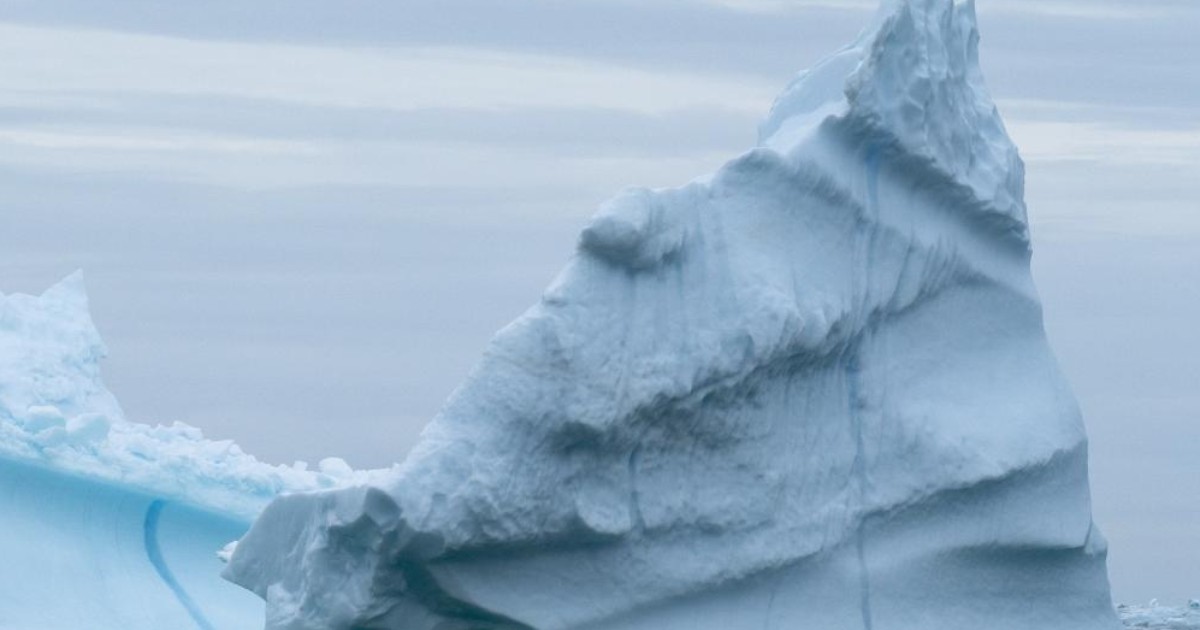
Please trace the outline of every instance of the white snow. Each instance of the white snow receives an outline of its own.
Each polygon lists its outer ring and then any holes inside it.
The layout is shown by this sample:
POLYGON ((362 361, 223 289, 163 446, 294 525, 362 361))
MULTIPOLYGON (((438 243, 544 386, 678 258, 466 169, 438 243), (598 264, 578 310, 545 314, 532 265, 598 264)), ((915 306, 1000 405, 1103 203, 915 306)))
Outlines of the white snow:
POLYGON ((267 502, 281 493, 334 487, 366 479, 367 473, 355 473, 342 460, 326 459, 315 473, 298 466, 270 466, 257 461, 232 442, 206 440, 199 429, 178 422, 164 427, 127 422, 114 396, 103 385, 98 364, 107 351, 89 316, 82 275, 77 272, 40 296, 0 295, 0 457, 94 478, 245 519, 255 516, 267 502))
POLYGON ((771 628, 930 630, 1103 630, 1119 627, 1109 599, 1104 540, 1091 521, 1085 435, 1078 407, 1049 349, 1030 272, 1022 164, 979 75, 974 4, 949 0, 889 0, 859 41, 797 79, 776 102, 755 147, 711 175, 674 190, 629 190, 604 206, 581 236, 577 255, 533 308, 499 334, 402 466, 362 487, 276 499, 236 548, 224 575, 266 599, 268 629, 477 628, 712 630, 771 628))

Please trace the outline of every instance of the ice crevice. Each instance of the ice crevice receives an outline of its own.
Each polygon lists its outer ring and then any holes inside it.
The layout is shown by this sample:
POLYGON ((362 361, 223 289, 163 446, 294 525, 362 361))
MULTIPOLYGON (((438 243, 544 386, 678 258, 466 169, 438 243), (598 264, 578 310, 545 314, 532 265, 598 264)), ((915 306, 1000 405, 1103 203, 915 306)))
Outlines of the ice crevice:
MULTIPOLYGON (((860 397, 860 379, 863 373, 858 364, 861 359, 860 349, 856 345, 847 364, 847 381, 849 385, 849 414, 852 420, 855 441, 854 476, 858 489, 858 505, 867 505, 870 486, 864 434, 864 401, 860 397)), ((859 586, 861 593, 861 616, 864 630, 873 630, 873 619, 871 603, 871 585, 866 553, 867 528, 869 516, 864 516, 855 529, 855 548, 859 574, 859 586)), ((873 145, 868 148, 865 162, 869 219, 877 223, 880 215, 879 184, 880 154, 878 148, 873 145)), ((863 285, 871 286, 871 275, 875 267, 873 242, 876 234, 875 229, 870 229, 870 243, 867 249, 867 259, 862 269, 864 278, 863 285)), ((886 381, 882 385, 883 393, 880 403, 881 409, 886 407, 886 381)), ((886 361, 886 341, 883 342, 881 351, 886 361)))
POLYGON ((168 503, 162 500, 153 500, 147 508, 144 523, 144 543, 147 557, 164 583, 168 586, 175 598, 184 608, 200 630, 214 630, 214 627, 201 609, 180 583, 165 561, 158 538, 158 532, 162 511, 167 507, 168 503))

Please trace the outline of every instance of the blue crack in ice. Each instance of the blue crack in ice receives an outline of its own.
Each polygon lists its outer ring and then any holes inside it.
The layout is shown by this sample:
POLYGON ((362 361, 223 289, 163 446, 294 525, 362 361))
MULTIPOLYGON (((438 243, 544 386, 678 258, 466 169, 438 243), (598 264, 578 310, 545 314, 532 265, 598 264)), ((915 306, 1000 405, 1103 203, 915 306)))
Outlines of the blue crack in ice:
POLYGON ((158 540, 158 526, 162 511, 168 503, 162 500, 155 500, 150 505, 147 510, 144 522, 144 544, 147 556, 149 560, 164 583, 168 586, 179 602, 187 611, 200 630, 215 630, 195 602, 178 581, 165 562, 158 540))

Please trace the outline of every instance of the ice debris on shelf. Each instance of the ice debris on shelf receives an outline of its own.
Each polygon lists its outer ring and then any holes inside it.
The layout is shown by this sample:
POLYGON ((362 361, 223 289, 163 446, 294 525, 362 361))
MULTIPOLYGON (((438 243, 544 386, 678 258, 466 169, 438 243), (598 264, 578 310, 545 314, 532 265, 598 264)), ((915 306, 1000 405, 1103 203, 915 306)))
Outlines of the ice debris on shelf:
POLYGON ((99 364, 107 351, 90 317, 82 274, 76 272, 39 296, 0 294, 0 457, 101 480, 246 519, 256 516, 263 506, 280 493, 332 488, 366 481, 368 473, 352 471, 341 459, 330 458, 313 471, 301 462, 291 466, 272 466, 260 462, 229 440, 207 440, 197 428, 181 423, 154 426, 127 421, 118 403, 101 381, 99 364))
POLYGON ((1178 608, 1160 605, 1158 600, 1152 600, 1147 606, 1127 605, 1119 605, 1117 609, 1118 615, 1126 627, 1153 630, 1200 630, 1200 599, 1191 599, 1186 607, 1178 608))

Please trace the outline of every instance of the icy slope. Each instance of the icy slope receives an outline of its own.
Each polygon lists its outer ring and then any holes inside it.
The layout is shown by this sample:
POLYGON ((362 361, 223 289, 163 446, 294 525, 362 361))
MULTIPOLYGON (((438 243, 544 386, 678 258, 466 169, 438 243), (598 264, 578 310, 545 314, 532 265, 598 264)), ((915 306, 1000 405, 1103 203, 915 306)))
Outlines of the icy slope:
POLYGON ((320 472, 267 466, 244 454, 233 443, 205 441, 198 430, 183 425, 153 427, 126 422, 118 404, 100 380, 98 363, 105 349, 89 316, 81 276, 74 275, 40 296, 0 295, 0 506, 0 628, 7 630, 76 630, 248 629, 261 627, 262 605, 258 599, 218 578, 222 566, 214 553, 246 531, 250 519, 267 501, 282 492, 332 487, 359 478, 331 459, 320 472))
POLYGON ((756 147, 708 177, 674 190, 629 190, 604 206, 581 236, 578 254, 536 306, 496 336, 478 367, 431 424, 415 451, 392 475, 364 488, 281 498, 270 505, 238 547, 226 575, 267 600, 267 627, 276 629, 469 628, 716 630, 755 628, 842 630, 1103 630, 1119 626, 1109 601, 1104 540, 1091 522, 1085 435, 1076 403, 1049 350, 1030 273, 1022 165, 979 75, 974 5, 947 0, 888 1, 858 42, 797 79, 776 102, 756 147))
POLYGON ((124 486, 108 484, 0 459, 0 554, 4 559, 0 574, 0 627, 6 630, 145 629, 249 630, 261 627, 262 603, 215 577, 223 567, 213 552, 246 531, 247 522, 134 491, 124 486))

